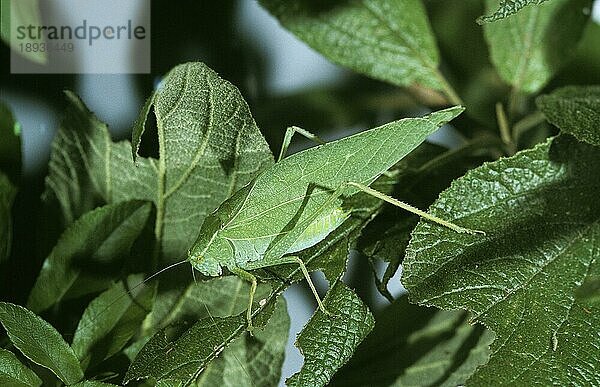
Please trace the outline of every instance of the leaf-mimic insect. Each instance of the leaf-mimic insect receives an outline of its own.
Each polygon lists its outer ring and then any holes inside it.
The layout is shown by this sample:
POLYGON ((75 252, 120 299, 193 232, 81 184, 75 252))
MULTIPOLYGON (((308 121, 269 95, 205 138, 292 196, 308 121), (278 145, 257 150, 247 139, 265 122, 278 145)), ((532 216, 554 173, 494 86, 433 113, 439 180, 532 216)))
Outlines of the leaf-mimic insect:
POLYGON ((189 251, 187 259, 194 269, 209 277, 223 275, 223 268, 252 283, 249 306, 247 311, 248 325, 251 330, 251 309, 257 281, 251 270, 284 264, 295 263, 299 265, 317 299, 320 309, 325 311, 312 283, 307 270, 297 253, 318 243, 347 219, 351 210, 344 207, 344 199, 360 192, 365 192, 458 232, 475 233, 479 231, 470 230, 440 219, 370 188, 370 184, 425 140, 427 136, 465 110, 461 107, 452 107, 421 118, 412 118, 400 120, 335 141, 319 145, 282 159, 294 131, 316 139, 313 135, 298 128, 288 128, 278 162, 257 176, 254 180, 234 194, 205 219, 196 242, 189 251))

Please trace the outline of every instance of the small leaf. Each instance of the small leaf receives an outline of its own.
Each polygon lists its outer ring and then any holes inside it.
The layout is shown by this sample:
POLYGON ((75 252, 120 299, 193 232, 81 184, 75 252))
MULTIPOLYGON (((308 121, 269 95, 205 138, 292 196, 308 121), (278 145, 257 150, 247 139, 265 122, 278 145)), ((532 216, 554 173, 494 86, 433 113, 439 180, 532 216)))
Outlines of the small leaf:
POLYGON ((452 184, 430 208, 430 213, 486 232, 488 236, 472 236, 453 233, 427 222, 421 222, 414 231, 404 263, 403 282, 412 301, 447 309, 467 309, 474 314, 473 320, 484 324, 497 335, 492 347, 489 363, 479 369, 469 381, 479 385, 516 384, 600 384, 598 369, 600 340, 597 329, 600 324, 600 298, 583 297, 579 292, 580 287, 600 276, 598 241, 600 237, 600 203, 597 199, 600 188, 600 149, 577 141, 569 136, 560 136, 536 147, 472 170, 452 184), (555 368, 562 372, 548 372, 555 368))
POLYGON ((360 73, 401 86, 408 86, 414 83, 440 90, 445 90, 444 81, 438 70, 439 54, 423 4, 420 0, 392 0, 338 1, 321 3, 310 0, 261 0, 261 4, 279 20, 281 24, 310 46, 335 63, 348 67, 360 73))
POLYGON ((92 263, 101 265, 114 264, 115 260, 127 255, 133 243, 145 226, 151 211, 151 204, 143 201, 130 201, 104 206, 84 215, 74 223, 65 231, 52 251, 45 261, 41 271, 29 296, 28 307, 32 310, 37 312, 45 310, 56 303, 61 301, 74 286, 80 281, 84 281, 86 276, 86 270, 92 263))
POLYGON ((487 362, 489 355, 489 345, 493 339, 493 335, 481 327, 468 324, 466 313, 455 311, 440 311, 433 308, 425 308, 409 304, 406 296, 402 297, 386 308, 377 316, 375 328, 360 345, 352 358, 335 376, 331 386, 452 386, 463 385, 477 367, 487 362))
POLYGON ((151 299, 152 293, 149 288, 136 288, 131 295, 126 289, 130 289, 136 286, 143 280, 142 276, 129 276, 127 288, 120 282, 115 284, 109 289, 101 294, 89 304, 79 322, 73 340, 72 347, 84 368, 89 364, 94 365, 120 351, 125 345, 137 332, 147 313, 151 308, 151 299))
POLYGON ((477 20, 477 24, 483 24, 492 22, 500 20, 508 17, 518 12, 523 8, 527 6, 538 5, 548 0, 500 0, 498 7, 494 12, 488 15, 479 17, 477 20))
POLYGON ((5 386, 24 387, 36 387, 41 385, 42 383, 41 379, 32 371, 23 365, 13 353, 4 349, 0 348, 0 384, 5 386))
POLYGON ((0 137, 3 141, 0 141, 0 170, 6 173, 15 184, 20 180, 22 163, 21 157, 21 127, 8 107, 4 103, 0 102, 0 137))
MULTIPOLYGON (((534 93, 540 90, 558 71, 574 53, 589 18, 589 12, 584 12, 585 8, 591 8, 591 0, 553 0, 534 7, 526 7, 510 18, 493 23, 484 25, 485 38, 490 49, 491 59, 501 77, 516 89, 526 93, 534 93)), ((488 11, 498 6, 499 0, 486 0, 488 11)))
POLYGON ((304 356, 304 364, 301 370, 285 381, 288 386, 325 386, 340 367, 350 359, 355 349, 373 328, 374 322, 372 314, 356 294, 341 281, 337 281, 328 293, 324 301, 325 307, 331 315, 327 315, 319 310, 313 316, 299 335, 297 339, 297 344, 304 356))
POLYGON ((11 210, 16 191, 16 190, 5 175, 0 172, 0 262, 1 262, 8 258, 11 249, 12 239, 12 219, 11 210))
POLYGON ((537 98, 536 102, 538 107, 546 117, 549 122, 561 129, 563 132, 571 134, 579 140, 594 145, 600 145, 600 86, 570 86, 561 88, 547 95, 543 95, 537 98))
POLYGON ((0 301, 0 321, 6 330, 9 337, 14 346, 33 362, 49 369, 66 384, 74 384, 83 378, 83 372, 73 351, 56 330, 48 323, 30 311, 20 306, 0 301))

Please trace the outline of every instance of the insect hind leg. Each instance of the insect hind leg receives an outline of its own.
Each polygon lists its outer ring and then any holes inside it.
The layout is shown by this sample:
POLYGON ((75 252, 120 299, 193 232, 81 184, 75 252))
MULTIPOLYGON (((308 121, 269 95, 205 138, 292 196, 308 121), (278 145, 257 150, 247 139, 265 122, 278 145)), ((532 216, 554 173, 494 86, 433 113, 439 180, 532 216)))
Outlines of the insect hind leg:
POLYGON ((485 235, 485 232, 477 230, 473 230, 465 228, 427 213, 411 205, 398 200, 387 195, 362 184, 354 182, 348 182, 347 185, 357 188, 361 191, 410 212, 428 220, 446 227, 458 233, 479 234, 485 235))

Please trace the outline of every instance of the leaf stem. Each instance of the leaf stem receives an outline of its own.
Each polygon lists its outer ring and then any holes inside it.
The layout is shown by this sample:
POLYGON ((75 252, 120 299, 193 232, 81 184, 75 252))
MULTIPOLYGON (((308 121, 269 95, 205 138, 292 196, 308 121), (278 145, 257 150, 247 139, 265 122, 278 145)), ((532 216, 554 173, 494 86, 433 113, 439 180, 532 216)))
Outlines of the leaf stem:
POLYGON ((502 140, 506 146, 508 151, 512 156, 516 151, 516 147, 515 143, 513 139, 512 132, 502 103, 498 102, 496 105, 496 112, 497 120, 500 131, 500 135, 502 140))
POLYGON ((495 135, 488 134, 471 140, 459 148, 449 150, 430 160, 417 169, 417 174, 422 174, 429 170, 442 167, 455 160, 465 155, 471 154, 478 150, 483 150, 490 151, 490 155, 492 149, 502 150, 502 142, 495 135))
POLYGON ((514 124, 513 129, 513 135, 515 139, 519 139, 522 134, 540 124, 544 122, 546 118, 541 111, 537 111, 527 116, 526 116, 516 123, 514 124))
POLYGON ((463 101, 455 90, 440 71, 436 68, 435 73, 438 80, 442 86, 442 90, 448 99, 449 102, 455 105, 459 105, 464 106, 464 102, 463 101))
POLYGON ((510 92, 508 104, 508 116, 512 121, 521 113, 523 100, 524 95, 515 87, 513 86, 510 92))

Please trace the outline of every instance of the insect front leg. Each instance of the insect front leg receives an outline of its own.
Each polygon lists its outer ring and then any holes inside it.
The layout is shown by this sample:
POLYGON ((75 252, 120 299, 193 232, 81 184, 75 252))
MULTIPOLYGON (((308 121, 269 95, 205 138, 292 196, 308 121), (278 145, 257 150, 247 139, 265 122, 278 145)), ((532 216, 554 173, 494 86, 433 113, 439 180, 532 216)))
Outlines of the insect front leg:
POLYGON ((252 317, 252 307, 257 287, 257 279, 254 275, 249 272, 239 268, 235 267, 230 269, 230 271, 242 279, 247 281, 251 283, 251 289, 249 295, 249 302, 247 312, 248 331, 253 332, 252 317))
POLYGON ((349 182, 347 184, 377 198, 403 209, 413 213, 423 218, 439 224, 459 233, 477 234, 481 234, 485 235, 485 232, 477 230, 473 230, 465 228, 427 213, 415 207, 391 197, 387 195, 362 184, 354 182, 349 182))
POLYGON ((291 142, 293 135, 296 133, 300 134, 309 139, 319 144, 325 144, 325 142, 317 136, 304 129, 294 126, 287 128, 277 162, 283 159, 291 142))

